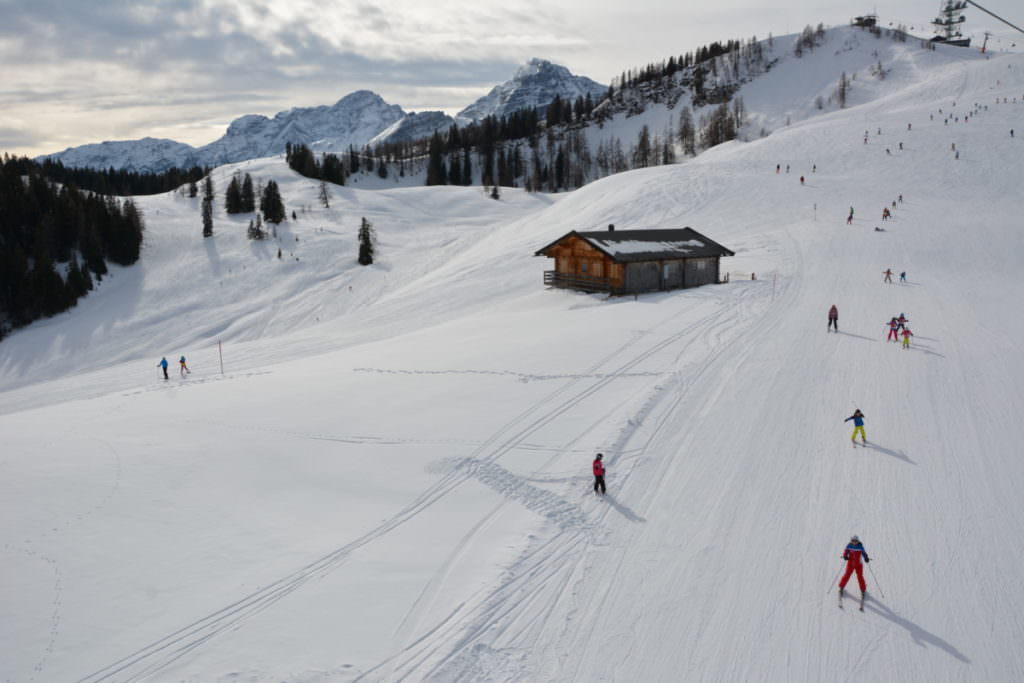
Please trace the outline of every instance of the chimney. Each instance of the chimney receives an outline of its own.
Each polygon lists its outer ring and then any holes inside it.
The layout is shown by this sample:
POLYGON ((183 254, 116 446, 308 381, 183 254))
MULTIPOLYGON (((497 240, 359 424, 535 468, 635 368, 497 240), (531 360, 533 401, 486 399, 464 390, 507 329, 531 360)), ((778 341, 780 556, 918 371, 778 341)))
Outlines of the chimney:
POLYGON ((610 232, 614 232, 615 228, 614 224, 609 224, 608 227, 608 231, 610 232))

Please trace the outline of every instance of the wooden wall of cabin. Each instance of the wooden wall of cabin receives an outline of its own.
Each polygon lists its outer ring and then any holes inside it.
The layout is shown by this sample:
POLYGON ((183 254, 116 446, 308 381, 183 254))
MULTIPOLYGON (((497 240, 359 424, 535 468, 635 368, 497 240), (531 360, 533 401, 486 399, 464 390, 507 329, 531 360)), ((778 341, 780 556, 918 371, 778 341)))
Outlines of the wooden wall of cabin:
POLYGON ((569 275, 602 278, 608 278, 613 289, 621 287, 624 276, 623 266, 612 262, 606 254, 594 248, 587 242, 575 236, 567 239, 547 249, 547 255, 555 259, 554 270, 559 273, 569 275))
POLYGON ((719 257, 706 257, 704 258, 698 258, 686 259, 684 263, 684 286, 688 288, 708 284, 717 284, 719 277, 718 267, 719 257))

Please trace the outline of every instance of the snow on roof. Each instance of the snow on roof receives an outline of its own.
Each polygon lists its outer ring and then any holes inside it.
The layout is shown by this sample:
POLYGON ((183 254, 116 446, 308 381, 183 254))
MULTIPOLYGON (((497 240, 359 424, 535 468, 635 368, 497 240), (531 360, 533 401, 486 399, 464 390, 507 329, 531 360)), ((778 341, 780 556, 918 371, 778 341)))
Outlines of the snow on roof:
POLYGON ((663 252, 686 253, 705 247, 704 242, 694 239, 679 241, 661 241, 657 242, 634 240, 607 240, 591 238, 591 242, 597 242, 605 252, 612 256, 627 254, 663 252))

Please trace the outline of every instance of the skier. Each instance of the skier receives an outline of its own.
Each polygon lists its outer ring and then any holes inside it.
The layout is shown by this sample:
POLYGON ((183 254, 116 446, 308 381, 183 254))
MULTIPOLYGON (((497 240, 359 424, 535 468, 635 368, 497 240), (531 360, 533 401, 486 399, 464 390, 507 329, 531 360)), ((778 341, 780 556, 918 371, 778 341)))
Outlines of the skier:
POLYGON ((854 216, 854 209, 851 205, 847 221, 847 225, 851 224, 854 216))
POLYGON ((845 572, 839 583, 839 594, 840 608, 845 592, 845 587, 853 573, 856 572, 858 582, 861 592, 860 610, 863 611, 863 605, 866 594, 866 582, 863 575, 863 566, 861 562, 862 556, 864 562, 871 562, 857 535, 853 535, 849 543, 844 550, 842 557, 847 563, 845 572))
POLYGON ((890 211, 887 207, 883 207, 882 216, 882 220, 884 221, 889 219, 891 215, 890 211))
POLYGON ((885 279, 884 277, 884 282, 892 283, 892 279, 891 278, 894 272, 887 268, 888 269, 884 271, 885 279))
POLYGON ((907 281, 906 275, 906 271, 901 271, 899 281, 902 283, 906 283, 907 281))
POLYGON ((912 123, 908 123, 907 128, 908 132, 909 130, 910 132, 912 123))
POLYGON ((781 169, 781 165, 779 164, 777 164, 776 169, 776 173, 779 174, 781 169))
POLYGON ((166 358, 167 357, 163 357, 161 361, 158 363, 158 367, 162 368, 164 379, 167 380, 169 379, 168 372, 168 362, 166 358))
POLYGON ((899 323, 897 318, 893 317, 888 324, 889 330, 887 337, 887 341, 899 341, 898 337, 899 333, 899 323))
POLYGON ((600 493, 604 494, 606 490, 604 478, 605 470, 603 463, 603 454, 598 453, 592 464, 594 477, 595 477, 594 488, 594 492, 598 493, 600 488, 600 493))
POLYGON ((179 362, 180 368, 180 372, 181 376, 185 376, 185 374, 190 374, 190 370, 187 366, 185 355, 181 355, 179 362))
MULTIPOLYGON (((816 173, 816 164, 815 164, 813 165, 812 166, 812 173, 816 173)), ((1012 134, 1011 132, 1011 136, 1012 138, 1012 134)))
POLYGON ((912 332, 908 327, 904 327, 902 334, 903 337, 902 346, 903 349, 908 349, 910 344, 910 337, 914 336, 912 332))
POLYGON ((899 203, 903 203, 903 196, 901 193, 898 197, 898 199, 899 203))
POLYGON ((903 151, 903 144, 901 141, 898 144, 900 152, 901 151, 903 151))
POLYGON ((905 328, 907 322, 909 322, 903 313, 901 313, 897 319, 898 326, 897 329, 898 332, 905 328))
POLYGON ((832 305, 828 312, 828 324, 827 331, 831 331, 833 329, 838 334, 838 310, 836 305, 832 305))
POLYGON ((851 437, 851 442, 855 444, 855 440, 858 433, 859 432, 862 439, 862 444, 866 444, 866 438, 864 428, 864 417, 865 417, 859 409, 855 409, 855 413, 843 421, 847 422, 853 419, 854 423, 854 430, 851 437))
POLYGON ((802 174, 800 177, 800 183, 803 187, 805 180, 805 178, 802 174))

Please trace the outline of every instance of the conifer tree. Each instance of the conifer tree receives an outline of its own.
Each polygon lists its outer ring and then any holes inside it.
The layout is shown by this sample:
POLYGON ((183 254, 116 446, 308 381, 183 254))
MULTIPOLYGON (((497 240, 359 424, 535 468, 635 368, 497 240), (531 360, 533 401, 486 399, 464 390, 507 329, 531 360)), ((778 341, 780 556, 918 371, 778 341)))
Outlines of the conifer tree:
POLYGON ((202 201, 202 212, 203 234, 204 238, 209 237, 213 235, 213 202, 211 198, 204 197, 202 201))
POLYGON ((426 180, 426 186, 442 185, 447 184, 447 174, 443 158, 444 143, 438 131, 435 131, 430 141, 429 148, 429 155, 426 180))
POLYGON ((254 212, 256 208, 255 201, 255 196, 252 179, 249 173, 246 173, 242 182, 241 197, 242 213, 249 213, 254 212))
POLYGON ((232 178, 225 192, 225 209, 228 214, 240 213, 243 211, 242 202, 242 196, 241 185, 239 177, 236 173, 232 178))
POLYGON ((358 234, 359 246, 358 263, 365 266, 373 263, 373 259, 375 252, 375 243, 376 239, 372 224, 363 216, 358 234))
POLYGON ((261 200, 260 207, 265 219, 269 223, 278 224, 285 219, 286 211, 276 182, 270 179, 264 189, 261 200))

